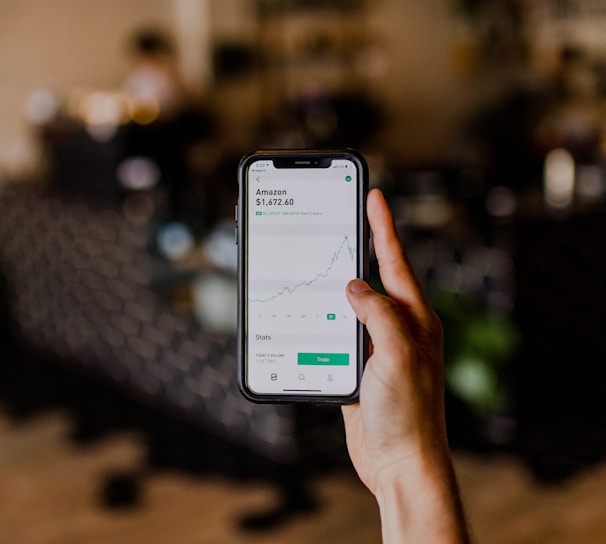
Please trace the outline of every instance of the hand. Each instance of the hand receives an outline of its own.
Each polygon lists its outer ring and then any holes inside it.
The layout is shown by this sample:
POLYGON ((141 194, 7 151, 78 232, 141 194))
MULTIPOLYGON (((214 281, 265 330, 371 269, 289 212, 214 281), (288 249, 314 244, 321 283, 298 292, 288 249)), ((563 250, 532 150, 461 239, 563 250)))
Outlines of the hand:
POLYGON ((368 194, 367 210, 381 277, 387 296, 380 295, 358 278, 347 285, 347 297, 359 320, 366 325, 371 341, 371 353, 363 374, 359 403, 342 407, 350 456, 361 480, 378 497, 385 541, 401 542, 405 536, 412 542, 466 542, 466 537, 446 435, 443 396, 443 337, 441 323, 427 302, 402 251, 390 210, 382 194, 376 189, 368 194))
POLYGON ((359 404, 343 407, 350 455, 361 479, 373 493, 380 475, 408 457, 436 448, 446 449, 446 437, 443 414, 442 331, 439 320, 426 301, 409 265, 404 258, 391 213, 381 193, 375 190, 368 194, 367 209, 382 281, 388 296, 379 295, 361 280, 354 280, 347 286, 347 296, 360 321, 366 325, 371 341, 371 354, 364 371, 359 404))

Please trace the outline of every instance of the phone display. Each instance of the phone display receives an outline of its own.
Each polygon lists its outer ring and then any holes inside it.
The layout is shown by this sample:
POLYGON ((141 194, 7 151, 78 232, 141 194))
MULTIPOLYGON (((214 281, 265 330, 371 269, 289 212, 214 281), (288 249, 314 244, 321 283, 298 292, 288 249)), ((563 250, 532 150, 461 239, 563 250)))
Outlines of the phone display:
POLYGON ((256 152, 245 157, 240 164, 238 212, 239 275, 239 365, 241 390, 252 401, 272 401, 350 402, 357 398, 367 343, 363 327, 358 321, 346 298, 345 286, 354 277, 366 277, 368 237, 365 208, 368 179, 365 161, 355 151, 347 151, 256 152))

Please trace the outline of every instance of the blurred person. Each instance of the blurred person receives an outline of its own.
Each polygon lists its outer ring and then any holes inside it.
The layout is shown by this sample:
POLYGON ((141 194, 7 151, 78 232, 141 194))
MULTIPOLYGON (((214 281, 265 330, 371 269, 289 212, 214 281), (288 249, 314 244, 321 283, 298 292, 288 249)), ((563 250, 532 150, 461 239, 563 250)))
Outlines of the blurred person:
POLYGON ((376 293, 364 280, 356 279, 348 284, 346 294, 358 318, 367 328, 372 344, 371 354, 363 375, 359 403, 342 408, 350 457, 361 480, 375 496, 380 510, 383 541, 387 543, 468 543, 469 539, 447 440, 444 411, 443 372, 443 335, 440 321, 427 302, 402 251, 391 212, 382 194, 376 188, 368 194, 368 217, 372 231, 380 274, 387 296, 376 293))
POLYGON ((170 39, 159 30, 143 30, 133 37, 131 46, 133 61, 131 70, 123 82, 122 89, 132 101, 131 109, 134 117, 147 114, 153 119, 154 114, 163 119, 175 117, 185 105, 187 97, 186 88, 175 61, 175 52, 170 39), (137 108, 152 110, 136 112, 137 108))
POLYGON ((127 99, 130 122, 125 133, 125 147, 122 160, 134 159, 151 161, 150 170, 156 168, 159 172, 158 180, 167 187, 169 194, 169 219, 178 220, 188 199, 190 168, 190 152, 198 143, 207 139, 213 133, 213 123, 200 102, 187 87, 177 65, 177 53, 169 36, 160 30, 145 29, 133 34, 130 45, 133 66, 122 82, 122 89, 127 99))

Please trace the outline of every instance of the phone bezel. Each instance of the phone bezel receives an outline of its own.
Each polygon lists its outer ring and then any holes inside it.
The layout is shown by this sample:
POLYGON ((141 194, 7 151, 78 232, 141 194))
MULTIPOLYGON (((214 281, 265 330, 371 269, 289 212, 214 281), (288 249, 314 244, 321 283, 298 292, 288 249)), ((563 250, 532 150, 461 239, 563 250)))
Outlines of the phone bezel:
POLYGON ((356 363, 357 385, 351 395, 320 395, 260 394, 253 391, 247 386, 247 359, 246 355, 247 323, 246 265, 247 261, 247 202, 246 193, 248 177, 247 172, 251 164, 260 160, 272 160, 277 168, 323 168, 329 166, 333 159, 347 159, 357 165, 357 195, 358 207, 357 214, 358 260, 357 265, 358 277, 368 279, 369 230, 366 212, 366 199, 369 187, 369 180, 367 163, 361 154, 354 149, 320 150, 301 149, 303 150, 258 150, 247 154, 241 159, 238 170, 238 178, 239 192, 236 217, 238 252, 238 351, 237 355, 238 365, 238 383, 241 392, 248 400, 259 403, 302 403, 325 404, 349 404, 358 400, 363 369, 368 355, 368 336, 365 328, 358 320, 357 325, 357 359, 356 363))

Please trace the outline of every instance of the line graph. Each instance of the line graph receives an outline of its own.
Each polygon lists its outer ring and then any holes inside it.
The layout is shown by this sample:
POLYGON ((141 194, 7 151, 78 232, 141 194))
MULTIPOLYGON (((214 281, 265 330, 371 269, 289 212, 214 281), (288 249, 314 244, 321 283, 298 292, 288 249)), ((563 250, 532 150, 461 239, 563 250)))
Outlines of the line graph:
POLYGON ((303 280, 291 286, 285 286, 281 288, 272 295, 262 298, 249 298, 249 303, 269 303, 285 295, 292 295, 301 288, 309 287, 316 283, 317 281, 328 277, 343 253, 346 258, 347 254, 351 260, 354 260, 356 253, 356 247, 351 244, 348 235, 345 235, 338 248, 333 254, 328 265, 323 271, 319 272, 311 278, 303 280))

